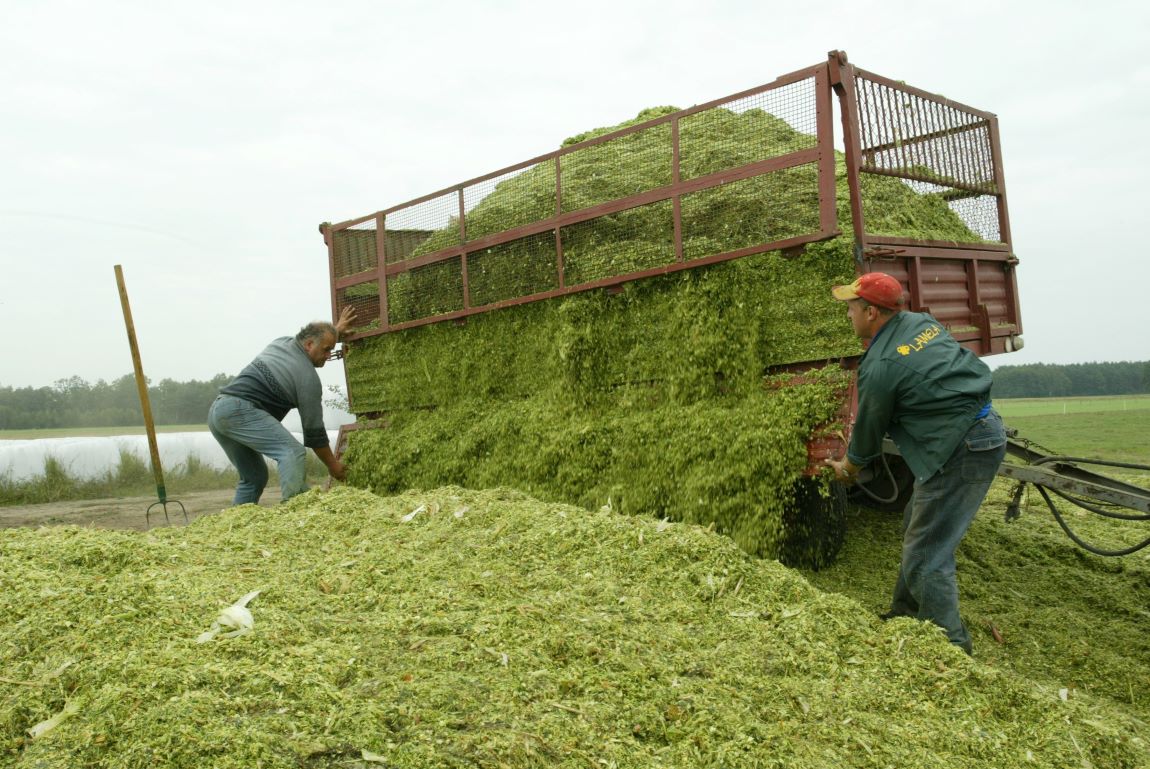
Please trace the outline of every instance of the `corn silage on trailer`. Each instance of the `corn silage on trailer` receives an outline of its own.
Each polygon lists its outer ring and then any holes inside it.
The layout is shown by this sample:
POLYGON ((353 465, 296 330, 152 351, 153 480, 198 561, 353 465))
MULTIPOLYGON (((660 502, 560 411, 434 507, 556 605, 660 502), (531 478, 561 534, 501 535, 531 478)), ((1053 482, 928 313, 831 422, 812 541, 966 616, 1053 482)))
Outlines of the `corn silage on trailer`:
MULTIPOLYGON (((914 311, 930 312, 964 345, 983 356, 1019 349, 1022 329, 996 116, 858 68, 835 50, 825 62, 780 77, 770 83, 687 109, 652 108, 617 126, 591 130, 564 141, 560 149, 365 216, 321 227, 328 251, 334 313, 354 306, 358 324, 344 346, 350 409, 358 418, 340 434, 354 483, 383 491, 448 484, 517 487, 544 498, 712 525, 754 553, 815 566, 832 560, 842 540, 842 489, 818 480, 825 457, 841 453, 849 434, 855 400, 851 373, 862 350, 828 287, 869 271, 887 272, 902 282, 914 311), (842 149, 836 149, 835 122, 841 123, 842 149)), ((871 472, 874 497, 898 501, 898 458, 871 472)))

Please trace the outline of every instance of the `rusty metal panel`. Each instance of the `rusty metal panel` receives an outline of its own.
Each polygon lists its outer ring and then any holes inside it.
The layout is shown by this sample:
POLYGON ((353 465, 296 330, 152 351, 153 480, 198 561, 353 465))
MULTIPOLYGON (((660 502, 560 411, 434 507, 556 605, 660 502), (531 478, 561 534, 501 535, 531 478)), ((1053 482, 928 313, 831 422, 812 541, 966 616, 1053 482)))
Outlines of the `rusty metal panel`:
POLYGON ((1022 329, 1018 319, 1012 260, 1008 253, 973 249, 905 246, 896 255, 866 260, 859 271, 883 271, 899 279, 908 292, 910 310, 929 313, 942 323, 957 340, 981 355, 1005 352, 1022 329))

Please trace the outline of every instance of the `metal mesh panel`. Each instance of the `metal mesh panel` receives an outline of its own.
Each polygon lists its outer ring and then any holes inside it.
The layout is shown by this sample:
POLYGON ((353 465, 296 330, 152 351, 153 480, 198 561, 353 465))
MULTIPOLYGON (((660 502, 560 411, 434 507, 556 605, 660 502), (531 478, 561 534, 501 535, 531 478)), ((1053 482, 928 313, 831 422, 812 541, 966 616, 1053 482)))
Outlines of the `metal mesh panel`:
POLYGON ((640 131, 633 132, 606 142, 579 149, 561 157, 562 211, 567 212, 579 210, 602 203, 623 198, 671 184, 673 155, 670 123, 662 123, 640 131))
POLYGON ((465 222, 467 239, 472 240, 551 217, 556 214, 555 191, 555 165, 553 159, 508 173, 464 188, 465 222), (476 208, 482 202, 482 208, 476 208))
POLYGON ((339 278, 363 272, 375 270, 377 266, 377 256, 375 219, 346 229, 332 231, 335 277, 339 278))
POLYGON ((948 207, 977 238, 984 240, 997 242, 1000 238, 997 199, 994 195, 974 195, 969 192, 951 187, 913 180, 902 180, 905 185, 919 195, 933 195, 945 202, 948 207))
MULTIPOLYGON (((989 120, 981 115, 861 76, 855 78, 859 121, 861 170, 873 175, 896 177, 916 195, 935 198, 940 212, 943 207, 968 230, 956 229, 941 216, 923 222, 921 238, 998 241, 1001 237, 989 120)), ((868 230, 881 235, 885 226, 905 231, 905 222, 893 227, 899 196, 879 183, 863 183, 863 202, 868 230)), ((916 210, 929 210, 920 205, 916 210)))
POLYGON ((1001 241, 1002 237, 999 225, 998 201, 994 195, 985 195, 972 197, 962 194, 947 200, 948 206, 966 225, 973 232, 981 239, 989 241, 1001 241))
POLYGON ((690 260, 770 243, 810 233, 819 229, 818 165, 813 163, 798 166, 699 191, 683 197, 681 210, 684 258, 690 260))
POLYGON ((405 260, 415 254, 420 248, 434 233, 430 231, 413 229, 397 230, 387 229, 384 234, 385 238, 385 246, 388 263, 405 260))
POLYGON ((380 324, 380 302, 378 281, 374 280, 348 287, 337 291, 337 311, 341 313, 344 308, 349 306, 354 308, 356 312, 356 319, 350 333, 358 333, 379 328, 380 324))
POLYGON ((996 193, 989 123, 982 116, 859 76, 856 83, 863 170, 895 172, 900 176, 978 192, 996 193))
POLYGON ((680 177, 685 180, 793 152, 812 148, 817 145, 817 111, 815 82, 814 77, 731 101, 686 117, 680 121, 680 177))
POLYGON ((428 317, 445 314, 463 309, 463 287, 460 256, 389 276, 387 282, 389 324, 397 324, 428 317))
POLYGON ((669 264, 675 260, 673 221, 673 207, 671 201, 660 201, 592 219, 562 228, 561 233, 564 255, 564 273, 566 285, 571 286, 669 264))
POLYGON ((385 230, 390 231, 407 231, 431 233, 413 252, 401 255, 392 254, 389 240, 386 261, 390 264, 401 261, 409 256, 428 253, 452 246, 456 246, 460 244, 459 225, 459 202, 458 193, 451 192, 398 210, 385 215, 385 230))
POLYGON ((862 199, 867 232, 873 235, 905 236, 913 232, 918 239, 963 242, 998 241, 1000 237, 997 198, 992 195, 975 195, 965 190, 922 181, 862 173, 860 180, 860 194, 862 199), (913 202, 908 199, 918 196, 918 200, 913 202))
POLYGON ((548 231, 468 254, 468 283, 471 306, 480 306, 508 299, 512 299, 558 288, 557 255, 554 232, 548 231))

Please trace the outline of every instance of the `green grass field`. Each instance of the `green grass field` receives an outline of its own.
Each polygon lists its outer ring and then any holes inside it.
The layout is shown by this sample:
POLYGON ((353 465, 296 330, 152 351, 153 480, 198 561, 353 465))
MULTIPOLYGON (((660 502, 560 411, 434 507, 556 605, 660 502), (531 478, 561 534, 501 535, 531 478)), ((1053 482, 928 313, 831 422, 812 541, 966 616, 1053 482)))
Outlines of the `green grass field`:
POLYGON ((1007 426, 1018 430, 1018 438, 1034 442, 1048 453, 1150 465, 1150 395, 1103 398, 1008 399, 994 401, 1007 426))
POLYGON ((1150 411, 1150 394, 1138 395, 1064 398, 1036 398, 994 399, 995 408, 1004 418, 1055 415, 1094 414, 1101 413, 1150 411))

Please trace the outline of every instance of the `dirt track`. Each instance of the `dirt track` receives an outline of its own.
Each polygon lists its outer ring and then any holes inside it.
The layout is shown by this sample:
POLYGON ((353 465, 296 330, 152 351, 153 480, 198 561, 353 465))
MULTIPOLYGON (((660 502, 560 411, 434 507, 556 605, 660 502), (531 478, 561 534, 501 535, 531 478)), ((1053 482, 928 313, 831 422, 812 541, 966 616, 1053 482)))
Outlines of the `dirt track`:
MULTIPOLYGON (((143 530, 149 528, 146 512, 151 504, 157 503, 157 496, 148 497, 131 497, 89 500, 75 500, 24 506, 0 507, 0 528, 27 526, 75 525, 105 528, 143 530)), ((231 506, 234 489, 168 495, 168 520, 171 525, 183 525, 184 518, 177 501, 183 504, 189 521, 204 515, 209 515, 231 506)), ((268 486, 261 500, 262 505, 274 505, 280 501, 279 487, 268 486)), ((151 529, 166 525, 163 507, 158 505, 152 511, 150 517, 151 529)))

